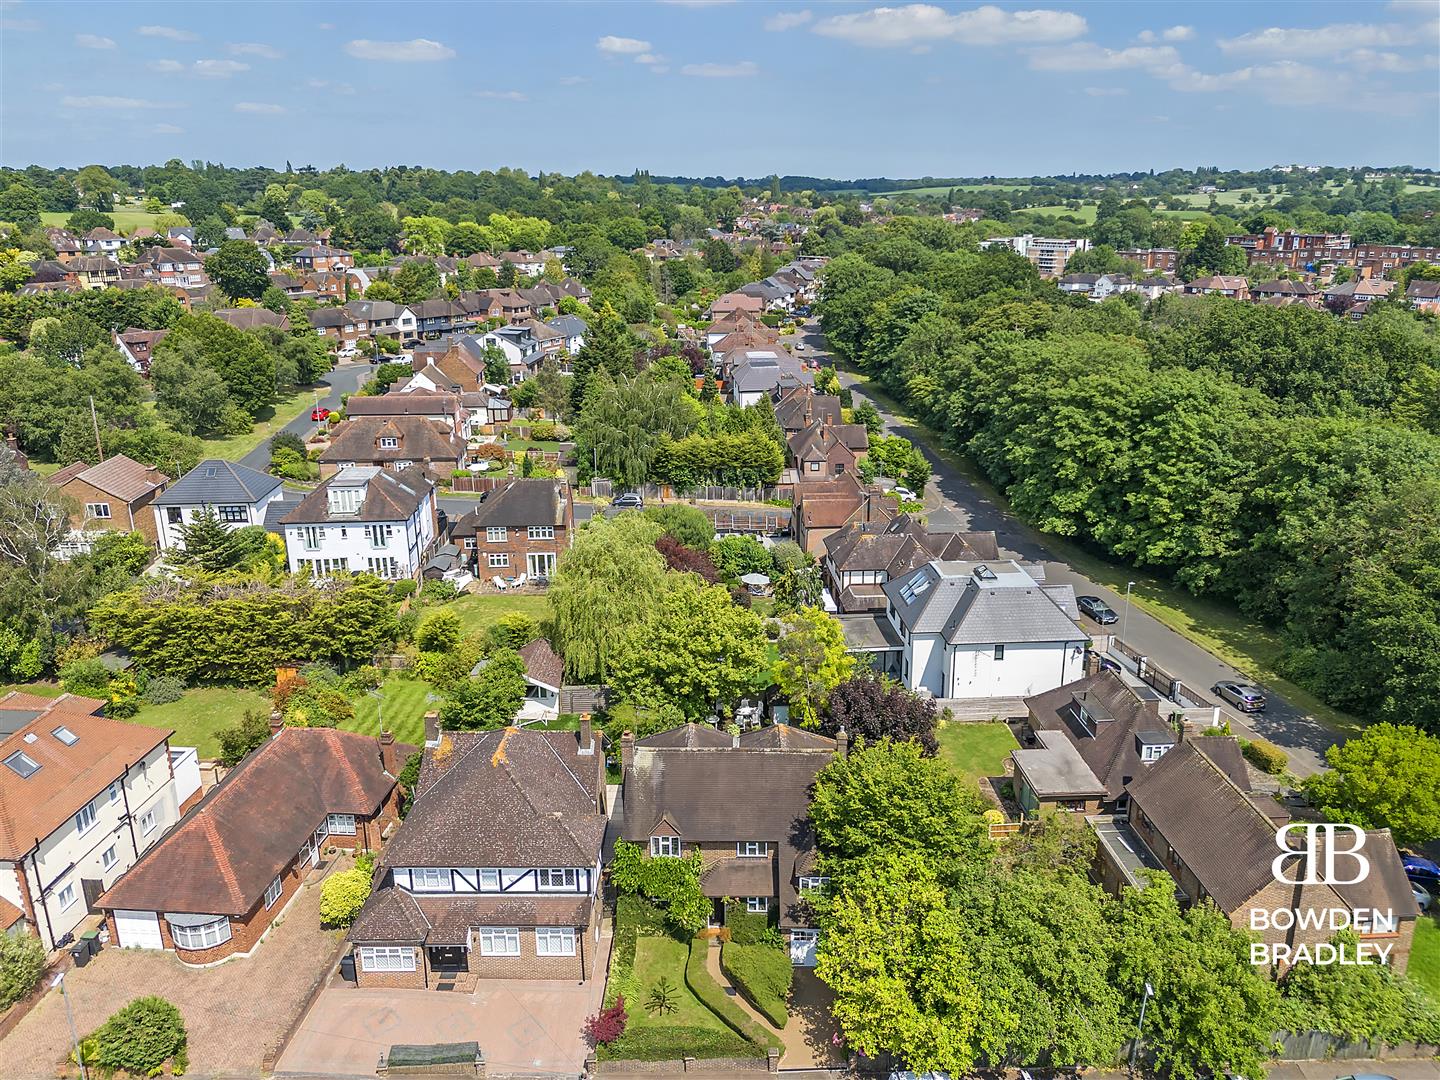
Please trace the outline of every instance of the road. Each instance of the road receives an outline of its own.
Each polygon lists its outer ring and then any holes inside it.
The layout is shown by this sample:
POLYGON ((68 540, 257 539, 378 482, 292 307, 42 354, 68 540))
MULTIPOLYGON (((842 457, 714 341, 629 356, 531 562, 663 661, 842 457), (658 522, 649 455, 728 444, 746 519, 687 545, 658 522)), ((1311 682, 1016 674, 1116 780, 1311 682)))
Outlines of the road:
MULTIPOLYGON (((311 397, 301 413, 281 429, 307 439, 317 425, 310 418, 310 412, 314 405, 314 397, 318 396, 320 405, 335 410, 340 409, 342 395, 352 394, 372 376, 373 370, 370 363, 348 361, 339 363, 315 388, 317 395, 311 397)), ((240 459, 240 463, 262 472, 267 469, 270 459, 269 439, 263 441, 253 450, 240 459)))
MULTIPOLYGON (((942 528, 995 531, 1003 554, 1024 561, 1045 564, 1047 582, 1072 584, 1077 595, 1098 595, 1122 615, 1123 624, 1112 627, 1127 643, 1149 656, 1158 667, 1205 694, 1220 679, 1246 680, 1243 674, 1132 604, 1128 609, 1123 595, 1084 577, 1053 555, 1043 535, 1003 509, 967 477, 938 454, 926 433, 900 421, 876 400, 885 431, 904 436, 927 450, 935 474, 923 497, 929 523, 942 528)), ((1267 689, 1267 711, 1242 717, 1230 709, 1225 710, 1233 730, 1245 736, 1266 738, 1290 755, 1290 769, 1298 776, 1307 776, 1321 770, 1324 750, 1345 737, 1267 689)), ((831 362, 817 324, 811 321, 800 336, 806 347, 805 355, 831 362)), ((841 370, 839 379, 859 397, 865 397, 853 376, 841 370)))

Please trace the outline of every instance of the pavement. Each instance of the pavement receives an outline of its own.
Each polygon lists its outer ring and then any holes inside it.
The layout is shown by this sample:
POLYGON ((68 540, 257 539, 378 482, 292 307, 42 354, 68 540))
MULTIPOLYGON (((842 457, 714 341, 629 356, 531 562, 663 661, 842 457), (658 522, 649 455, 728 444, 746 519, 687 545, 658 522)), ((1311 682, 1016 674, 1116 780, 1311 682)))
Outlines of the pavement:
MULTIPOLYGON (((334 410, 341 409, 341 396, 355 393, 372 375, 374 370, 368 362, 348 360, 339 363, 315 388, 315 393, 308 397, 302 411, 282 429, 304 439, 311 435, 318 426, 317 422, 310 420, 310 413, 317 401, 319 405, 334 410)), ((264 472, 271 460, 268 438, 239 460, 243 465, 264 472)))
MULTIPOLYGON (((1044 535, 1003 509, 969 478, 940 455, 926 432, 903 422, 876 400, 885 432, 901 435, 927 450, 934 475, 924 494, 926 517, 931 524, 942 528, 995 531, 1003 554, 1021 561, 1044 563, 1048 582, 1072 584, 1077 595, 1097 595, 1122 614, 1122 623, 1106 628, 1146 655, 1163 670, 1206 695, 1216 682, 1227 679, 1248 680, 1245 675, 1134 605, 1127 604, 1123 594, 1088 579, 1057 558, 1044 535)), ((1242 736, 1266 738, 1289 753, 1291 771, 1301 778, 1322 770, 1324 750, 1346 737, 1267 688, 1268 705, 1265 713, 1242 715, 1227 707, 1223 710, 1233 729, 1242 736)), ((813 320, 804 327, 805 355, 832 362, 817 324, 813 320)), ((854 376, 841 370, 839 380, 859 398, 866 396, 854 376)))

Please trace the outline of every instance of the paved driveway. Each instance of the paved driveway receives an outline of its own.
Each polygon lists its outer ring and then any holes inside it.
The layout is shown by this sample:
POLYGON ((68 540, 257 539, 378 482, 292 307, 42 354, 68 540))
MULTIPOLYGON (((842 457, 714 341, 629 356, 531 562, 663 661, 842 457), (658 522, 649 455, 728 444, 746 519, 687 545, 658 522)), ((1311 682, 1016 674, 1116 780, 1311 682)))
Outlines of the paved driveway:
MULTIPOLYGON (((320 929, 318 913, 321 875, 312 875, 254 954, 205 969, 188 968, 167 952, 106 948, 85 967, 73 970, 65 978, 78 1032, 84 1037, 130 1000, 149 995, 160 995, 181 1009, 189 1035, 190 1077, 199 1080, 259 1077, 262 1056, 283 1035, 338 941, 338 933, 320 929)), ((0 1044, 0 1075, 9 1080, 42 1080, 56 1076, 56 1065, 68 1055, 71 1043, 60 992, 52 990, 0 1044)))
POLYGON ((359 989, 347 984, 334 984, 325 990, 310 1011, 277 1066, 276 1076, 373 1077, 380 1056, 391 1044, 422 1044, 476 1040, 485 1055, 487 1072, 580 1073, 589 1048, 580 1035, 583 1020, 600 1008, 605 980, 599 975, 583 985, 561 981, 482 980, 472 995, 428 990, 359 989))

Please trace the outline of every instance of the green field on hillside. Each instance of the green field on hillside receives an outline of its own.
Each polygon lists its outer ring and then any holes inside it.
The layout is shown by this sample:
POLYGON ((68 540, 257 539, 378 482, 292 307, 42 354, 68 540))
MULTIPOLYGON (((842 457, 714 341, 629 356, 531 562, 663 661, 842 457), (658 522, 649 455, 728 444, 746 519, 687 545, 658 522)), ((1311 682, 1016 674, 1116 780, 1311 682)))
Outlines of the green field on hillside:
MULTIPOLYGON (((154 223, 158 215, 152 214, 140 209, 120 209, 111 212, 110 216, 116 221, 115 230, 126 236, 141 226, 155 227, 154 223)), ((70 216, 70 212, 42 212, 41 216, 42 224, 46 226, 65 226, 67 220, 70 216)))

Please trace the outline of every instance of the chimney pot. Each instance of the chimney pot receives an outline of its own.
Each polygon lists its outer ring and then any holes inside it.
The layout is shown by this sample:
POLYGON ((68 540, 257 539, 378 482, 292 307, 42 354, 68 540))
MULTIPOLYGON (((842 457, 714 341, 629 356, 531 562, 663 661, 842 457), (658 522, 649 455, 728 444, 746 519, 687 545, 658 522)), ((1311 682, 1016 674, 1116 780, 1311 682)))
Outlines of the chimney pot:
POLYGON ((379 741, 381 745, 392 745, 395 740, 392 732, 388 730, 382 730, 379 735, 379 741))
POLYGON ((272 735, 278 735, 283 727, 283 716, 277 711, 273 711, 270 715, 269 724, 272 735))
POLYGON ((578 741, 579 745, 578 753, 582 755, 593 755, 595 748, 591 716, 587 713, 581 716, 578 741))

